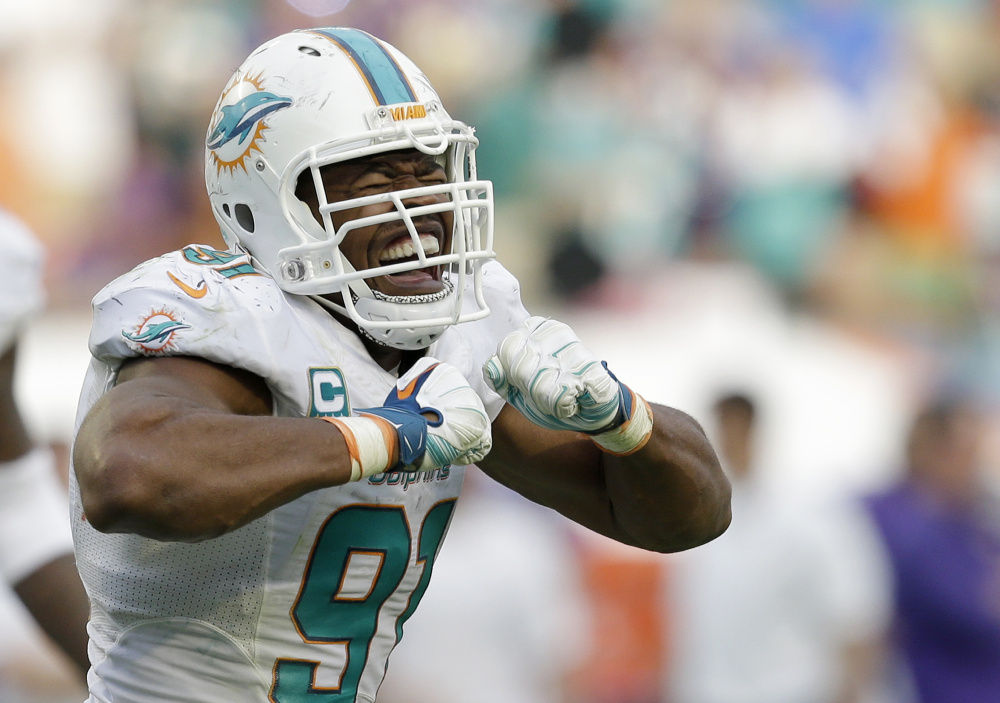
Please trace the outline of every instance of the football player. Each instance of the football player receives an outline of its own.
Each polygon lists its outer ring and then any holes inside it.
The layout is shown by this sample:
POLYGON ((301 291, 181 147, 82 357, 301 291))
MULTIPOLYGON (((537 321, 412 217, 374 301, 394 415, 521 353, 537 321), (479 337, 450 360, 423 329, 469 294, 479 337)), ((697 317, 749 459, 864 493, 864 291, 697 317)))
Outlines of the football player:
POLYGON ((492 186, 476 174, 474 130, 449 115, 425 75, 394 47, 356 28, 325 28, 291 32, 263 44, 239 67, 220 96, 205 139, 208 196, 228 247, 224 252, 197 243, 143 264, 96 295, 89 367, 74 450, 74 532, 80 569, 93 597, 91 690, 93 701, 344 701, 374 701, 390 653, 426 588, 469 463, 514 490, 606 536, 630 545, 666 552, 694 547, 719 535, 729 522, 729 488, 702 430, 685 413, 650 404, 617 380, 562 322, 529 316, 520 302, 518 283, 494 258, 492 186))
POLYGON ((49 448, 35 445, 26 427, 15 398, 15 376, 18 342, 26 322, 41 309, 45 298, 42 283, 43 249, 25 225, 8 213, 0 211, 0 291, 0 454, 0 578, 10 585, 39 625, 80 670, 80 675, 89 668, 86 629, 90 605, 75 566, 69 524, 68 502, 64 486, 60 483, 53 453, 49 448))

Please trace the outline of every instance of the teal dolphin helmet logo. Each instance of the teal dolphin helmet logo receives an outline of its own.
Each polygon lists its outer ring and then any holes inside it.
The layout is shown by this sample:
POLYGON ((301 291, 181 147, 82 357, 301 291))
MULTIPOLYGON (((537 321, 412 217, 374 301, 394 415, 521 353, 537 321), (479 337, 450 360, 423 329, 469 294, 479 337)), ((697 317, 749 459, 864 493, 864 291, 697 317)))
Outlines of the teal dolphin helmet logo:
POLYGON ((238 138, 238 143, 243 144, 252 131, 256 129, 257 123, 269 114, 291 104, 291 99, 278 96, 268 92, 258 92, 241 99, 237 104, 221 107, 222 116, 209 138, 207 145, 208 149, 217 149, 231 141, 238 138))
POLYGON ((237 169, 246 170, 245 161, 252 151, 257 150, 267 128, 265 118, 277 111, 292 105, 292 98, 280 96, 263 89, 261 75, 237 75, 231 82, 214 114, 211 127, 206 140, 206 147, 217 170, 233 172, 237 169))

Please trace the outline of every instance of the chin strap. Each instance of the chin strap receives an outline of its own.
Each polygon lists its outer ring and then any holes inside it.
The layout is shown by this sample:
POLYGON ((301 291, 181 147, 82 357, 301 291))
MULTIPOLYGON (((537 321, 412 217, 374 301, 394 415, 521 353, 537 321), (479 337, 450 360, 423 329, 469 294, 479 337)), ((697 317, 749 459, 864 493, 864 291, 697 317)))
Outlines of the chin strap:
POLYGON ((378 336, 357 322, 344 307, 318 295, 307 296, 326 309, 338 316, 341 322, 346 325, 364 339, 383 347, 405 351, 415 351, 427 349, 443 332, 444 328, 430 327, 416 328, 420 333, 412 333, 405 339, 399 338, 408 331, 404 329, 386 330, 385 336, 378 336))
POLYGON ((444 299, 450 295, 454 289, 454 284, 447 278, 442 278, 441 282, 443 286, 441 290, 435 293, 414 295, 410 296, 394 296, 385 294, 380 291, 374 289, 370 289, 372 295, 376 300, 389 303, 403 305, 433 303, 444 299))

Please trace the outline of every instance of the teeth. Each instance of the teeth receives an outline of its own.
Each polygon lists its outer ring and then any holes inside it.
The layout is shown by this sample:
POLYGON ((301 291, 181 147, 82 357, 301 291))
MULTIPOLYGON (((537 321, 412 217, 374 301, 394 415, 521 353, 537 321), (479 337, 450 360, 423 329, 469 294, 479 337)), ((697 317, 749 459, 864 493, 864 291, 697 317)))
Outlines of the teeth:
MULTIPOLYGON (((411 239, 399 244, 386 248, 380 255, 380 263, 386 263, 414 256, 416 252, 411 239)), ((437 239, 431 235, 423 234, 419 237, 421 246, 425 255, 430 255, 437 254, 440 248, 437 239)))

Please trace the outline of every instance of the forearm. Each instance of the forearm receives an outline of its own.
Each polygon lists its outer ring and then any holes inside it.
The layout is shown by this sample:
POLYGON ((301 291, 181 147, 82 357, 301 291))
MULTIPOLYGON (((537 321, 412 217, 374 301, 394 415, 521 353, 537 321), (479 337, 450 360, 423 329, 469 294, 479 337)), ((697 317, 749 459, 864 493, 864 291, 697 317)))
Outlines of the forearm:
POLYGON ((11 462, 28 453, 32 448, 33 444, 26 428, 15 398, 14 385, 17 348, 15 346, 0 354, 0 463, 11 462))
POLYGON ((725 531, 731 519, 729 484, 722 471, 715 453, 701 428, 690 416, 676 409, 651 404, 653 418, 652 436, 641 450, 621 458, 603 452, 600 457, 609 502, 617 525, 637 545, 657 552, 674 552, 694 547, 714 539, 725 531))
POLYGON ((271 392, 261 378, 242 370, 190 356, 134 359, 120 369, 116 385, 97 401, 82 423, 74 445, 74 466, 86 519, 99 531, 132 533, 167 541, 199 541, 230 532, 309 492, 355 481, 389 470, 433 471, 449 464, 467 464, 479 460, 490 448, 489 418, 479 398, 458 369, 424 356, 399 379, 383 406, 358 410, 360 416, 337 418, 273 417, 271 392), (433 425, 424 413, 425 407, 436 418, 433 425))
POLYGON ((486 381, 509 403, 494 423, 494 453, 482 468, 506 485, 596 531, 625 543, 660 552, 680 551, 707 542, 722 533, 730 522, 730 488, 705 434, 694 420, 678 410, 650 405, 615 376, 563 322, 532 316, 500 342, 496 353, 483 364, 486 381))
POLYGON ((79 670, 81 679, 89 667, 87 622, 90 614, 90 604, 81 582, 72 554, 65 554, 41 566, 14 585, 15 592, 41 628, 70 659, 79 670))
POLYGON ((620 534, 606 490, 600 465, 599 452, 594 444, 576 433, 546 430, 534 426, 508 405, 493 426, 494 446, 489 455, 476 465, 487 475, 531 501, 552 509, 566 517, 598 533, 620 541, 626 541, 628 536, 620 534))
POLYGON ((40 626, 84 672, 88 668, 86 624, 89 616, 89 603, 73 561, 67 495, 58 475, 53 453, 49 449, 37 448, 0 466, 0 576, 10 584, 40 626))
POLYGON ((97 529, 107 532, 132 532, 160 540, 197 541, 229 532, 314 489, 345 483, 350 477, 350 458, 342 434, 333 426, 318 419, 236 415, 188 405, 182 399, 166 398, 158 402, 120 403, 84 422, 74 448, 74 464, 88 521, 97 529))
POLYGON ((622 458, 603 453, 594 442, 576 432, 558 432, 537 427, 508 405, 493 424, 494 449, 478 466, 491 477, 529 499, 553 509, 568 518, 604 536, 629 545, 658 552, 680 551, 714 539, 728 526, 730 515, 730 490, 713 451, 699 425, 682 412, 654 405, 653 435, 640 451, 622 458))

